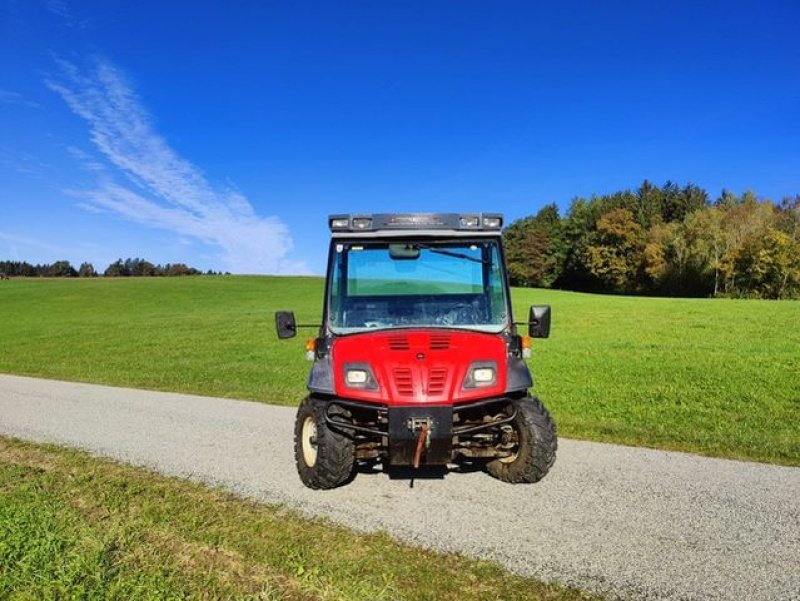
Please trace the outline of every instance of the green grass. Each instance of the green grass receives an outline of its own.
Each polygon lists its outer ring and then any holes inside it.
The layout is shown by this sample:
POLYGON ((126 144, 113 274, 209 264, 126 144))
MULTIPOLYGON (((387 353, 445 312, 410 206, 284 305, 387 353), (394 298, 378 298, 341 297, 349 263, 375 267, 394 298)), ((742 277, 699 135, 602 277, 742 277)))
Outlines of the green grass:
MULTIPOLYGON (((536 390, 552 411, 562 436, 698 452, 713 455, 800 466, 800 302, 616 297, 553 291, 516 289, 512 291, 517 319, 524 319, 529 303, 550 303, 553 308, 552 338, 535 342, 531 364, 537 383, 536 390)), ((303 358, 304 336, 280 343, 274 335, 273 311, 293 308, 301 322, 317 322, 322 301, 322 281, 317 278, 204 277, 200 278, 81 280, 13 280, 0 283, 0 371, 5 372, 137 387, 252 399, 272 403, 295 405, 304 394, 308 365, 303 358)))
POLYGON ((38 599, 133 600, 137 599, 440 600, 586 600, 595 598, 575 591, 508 574, 492 563, 470 560, 454 554, 440 554, 400 544, 385 534, 360 535, 322 519, 309 519, 282 508, 250 502, 201 485, 94 458, 82 452, 26 443, 0 437, 0 599, 38 599))

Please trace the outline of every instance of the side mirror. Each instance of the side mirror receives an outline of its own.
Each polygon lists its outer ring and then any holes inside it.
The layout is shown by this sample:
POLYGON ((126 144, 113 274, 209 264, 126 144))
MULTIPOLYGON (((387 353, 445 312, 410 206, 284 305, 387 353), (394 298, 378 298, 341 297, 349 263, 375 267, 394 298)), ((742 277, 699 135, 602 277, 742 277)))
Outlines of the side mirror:
POLYGON ((297 328, 294 313, 290 311, 279 311, 275 313, 275 321, 277 333, 279 339, 287 339, 296 336, 297 328))
POLYGON ((549 305, 534 306, 530 306, 529 319, 529 326, 528 335, 532 338, 549 338, 551 316, 550 307, 549 305))

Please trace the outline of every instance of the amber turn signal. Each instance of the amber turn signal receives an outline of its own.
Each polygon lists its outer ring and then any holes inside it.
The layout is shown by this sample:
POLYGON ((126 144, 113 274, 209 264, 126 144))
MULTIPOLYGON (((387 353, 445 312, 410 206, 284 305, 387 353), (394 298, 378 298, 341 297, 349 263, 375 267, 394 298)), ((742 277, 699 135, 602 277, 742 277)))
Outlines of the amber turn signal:
POLYGON ((308 338, 305 343, 305 355, 307 360, 313 361, 315 357, 317 345, 317 338, 308 338))
POLYGON ((521 336, 521 342, 522 352, 523 358, 528 358, 531 356, 532 338, 529 336, 521 336))

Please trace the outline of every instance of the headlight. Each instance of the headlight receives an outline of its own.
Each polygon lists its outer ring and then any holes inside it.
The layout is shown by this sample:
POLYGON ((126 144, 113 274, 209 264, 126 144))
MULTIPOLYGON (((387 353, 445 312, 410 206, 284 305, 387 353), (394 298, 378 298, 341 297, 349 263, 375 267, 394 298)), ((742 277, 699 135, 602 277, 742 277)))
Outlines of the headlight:
POLYGON ((367 371, 359 369, 352 369, 347 371, 346 376, 346 380, 348 384, 353 385, 362 385, 366 383, 368 379, 368 375, 367 371))
POLYGON ((497 383, 497 366, 495 361, 479 361, 471 364, 468 370, 463 384, 463 388, 468 389, 472 389, 482 387, 491 386, 497 383))
POLYGON ((491 383, 495 378, 495 372, 493 368, 475 368, 472 373, 473 379, 476 384, 487 383, 491 383))
POLYGON ((344 383, 346 387, 367 390, 375 391, 379 390, 379 386, 371 368, 368 363, 362 362, 356 363, 347 363, 343 365, 344 375, 344 383))

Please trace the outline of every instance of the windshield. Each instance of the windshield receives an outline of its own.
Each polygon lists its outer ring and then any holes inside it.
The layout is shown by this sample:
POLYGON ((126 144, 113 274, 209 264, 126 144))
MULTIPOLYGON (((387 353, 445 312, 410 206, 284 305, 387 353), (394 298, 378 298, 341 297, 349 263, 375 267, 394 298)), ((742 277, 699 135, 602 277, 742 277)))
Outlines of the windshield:
POLYGON ((336 242, 332 250, 335 254, 331 266, 328 315, 328 326, 333 333, 344 334, 376 329, 423 326, 463 328, 500 333, 509 323, 508 306, 501 266, 499 244, 497 240, 474 240, 437 243, 394 240, 390 242, 336 242))

